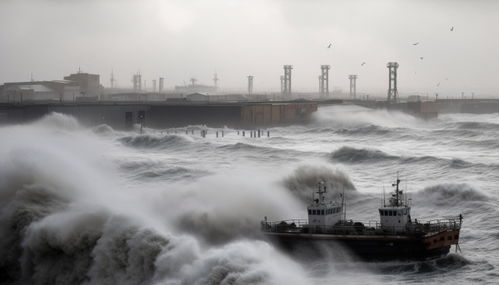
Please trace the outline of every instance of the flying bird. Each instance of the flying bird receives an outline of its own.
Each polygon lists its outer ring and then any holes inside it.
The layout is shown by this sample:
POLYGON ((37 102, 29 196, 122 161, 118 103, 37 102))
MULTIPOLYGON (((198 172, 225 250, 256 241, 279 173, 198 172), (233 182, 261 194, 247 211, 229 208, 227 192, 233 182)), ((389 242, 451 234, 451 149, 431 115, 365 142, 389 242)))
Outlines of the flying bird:
POLYGON ((327 45, 327 48, 331 48, 332 47, 332 43, 329 43, 328 47, 327 45))
POLYGON ((362 61, 361 66, 364 66, 366 63, 367 62, 363 62, 362 61))
POLYGON ((439 87, 440 86, 440 82, 435 86, 439 87))
POLYGON ((451 33, 454 29, 454 26, 453 25, 450 29, 451 33))
POLYGON ((420 60, 423 60, 424 57, 420 57, 420 60))
POLYGON ((416 46, 420 43, 418 42, 414 43, 411 45, 416 46))

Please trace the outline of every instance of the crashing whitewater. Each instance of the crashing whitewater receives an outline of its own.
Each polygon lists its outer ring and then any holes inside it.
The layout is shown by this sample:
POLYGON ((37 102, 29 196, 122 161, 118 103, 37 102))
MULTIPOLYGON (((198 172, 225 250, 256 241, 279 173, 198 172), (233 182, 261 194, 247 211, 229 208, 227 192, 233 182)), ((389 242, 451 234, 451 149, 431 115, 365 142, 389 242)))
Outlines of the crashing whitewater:
POLYGON ((195 136, 166 134, 160 130, 146 129, 145 134, 117 131, 105 125, 92 128, 82 126, 73 118, 55 113, 31 124, 0 127, 0 280, 5 284, 314 284, 325 282, 374 283, 416 283, 422 280, 438 283, 450 276, 466 281, 486 282, 494 273, 495 266, 499 266, 497 248, 494 244, 499 228, 487 221, 497 216, 498 194, 488 182, 498 178, 499 167, 494 157, 476 156, 498 146, 492 143, 498 136, 494 117, 481 116, 476 123, 471 116, 443 118, 428 124, 402 114, 395 114, 399 123, 394 123, 390 114, 356 108, 354 117, 350 109, 324 108, 311 125, 274 128, 270 139, 254 140, 239 137, 229 129, 226 140, 204 139, 195 136), (465 217, 462 248, 475 254, 452 255, 440 261, 425 263, 361 263, 331 255, 330 259, 316 264, 305 264, 273 247, 259 234, 259 223, 264 215, 277 219, 304 216, 304 209, 317 180, 327 181, 331 194, 346 190, 352 219, 374 219, 381 186, 398 170, 402 170, 403 178, 415 182, 408 187, 421 216, 450 215, 461 212, 465 217), (440 145, 432 152, 430 135, 439 133, 440 145), (486 228, 480 245, 475 243, 475 229, 486 228), (488 247, 493 253, 487 260, 479 254, 488 247), (490 144, 468 146, 475 141, 488 141, 490 144), (472 135, 478 128, 483 128, 478 138, 472 135), (334 115, 348 110, 347 115, 334 115), (403 150, 409 145, 414 151, 403 150), (469 155, 461 149, 471 149, 469 155))

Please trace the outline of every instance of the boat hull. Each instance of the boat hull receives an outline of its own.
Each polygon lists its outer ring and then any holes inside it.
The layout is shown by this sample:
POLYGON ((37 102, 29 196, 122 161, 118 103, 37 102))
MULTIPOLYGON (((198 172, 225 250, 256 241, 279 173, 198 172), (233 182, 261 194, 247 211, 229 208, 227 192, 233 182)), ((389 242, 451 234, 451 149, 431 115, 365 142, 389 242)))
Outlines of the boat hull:
POLYGON ((369 236, 365 235, 343 235, 321 234, 293 233, 283 233, 269 232, 265 233, 268 237, 280 247, 288 252, 296 254, 305 258, 326 257, 330 255, 340 255, 345 254, 351 256, 355 259, 374 260, 405 260, 424 259, 438 257, 448 254, 452 244, 458 244, 459 231, 448 231, 422 237, 390 235, 391 236, 373 235, 369 236))

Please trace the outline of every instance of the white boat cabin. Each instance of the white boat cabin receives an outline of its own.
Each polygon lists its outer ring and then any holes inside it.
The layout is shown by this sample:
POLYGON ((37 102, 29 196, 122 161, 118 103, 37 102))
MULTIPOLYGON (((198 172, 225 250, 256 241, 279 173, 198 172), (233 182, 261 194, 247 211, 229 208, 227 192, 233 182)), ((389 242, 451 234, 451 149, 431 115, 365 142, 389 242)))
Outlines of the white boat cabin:
POLYGON ((384 229, 398 232, 402 232, 407 231, 408 225, 412 223, 410 213, 411 207, 407 205, 406 197, 402 190, 399 189, 400 180, 397 178, 396 184, 392 184, 392 186, 396 187, 395 191, 388 200, 388 206, 384 200, 383 202, 384 206, 379 209, 381 227, 384 229))
POLYGON ((308 213, 308 222, 310 226, 332 226, 341 221, 343 214, 343 207, 340 205, 331 201, 326 200, 325 195, 326 191, 326 187, 322 181, 319 185, 318 193, 318 197, 313 197, 313 202, 307 207, 308 213))

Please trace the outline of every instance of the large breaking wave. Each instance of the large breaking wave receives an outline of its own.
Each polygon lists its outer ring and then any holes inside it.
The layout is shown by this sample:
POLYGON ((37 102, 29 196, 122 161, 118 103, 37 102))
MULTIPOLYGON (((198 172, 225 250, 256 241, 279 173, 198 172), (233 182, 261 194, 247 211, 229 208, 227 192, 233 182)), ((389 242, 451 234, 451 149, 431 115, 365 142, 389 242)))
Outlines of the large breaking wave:
MULTIPOLYGON (((222 231, 235 230, 227 226, 237 225, 241 234, 259 219, 249 207, 246 213, 250 218, 247 225, 242 224, 239 216, 234 216, 233 211, 241 208, 242 203, 248 205, 249 197, 253 197, 255 207, 279 209, 272 200, 263 204, 260 196, 242 191, 232 194, 233 199, 220 201, 217 210, 203 203, 209 200, 216 201, 229 188, 214 188, 176 191, 174 186, 167 193, 159 190, 131 188, 118 179, 113 165, 101 162, 106 153, 106 145, 89 137, 87 132, 79 131, 77 126, 71 126, 71 132, 54 136, 51 128, 41 128, 36 124, 28 126, 7 127, 0 130, 10 138, 1 141, 0 172, 0 256, 0 279, 2 283, 41 284, 156 284, 308 284, 309 280, 300 265, 278 252, 266 242, 246 239, 229 233, 222 244, 210 246, 204 244, 203 240, 209 241, 210 236, 223 237, 222 231), (190 229, 185 220, 190 215, 205 215, 202 226, 213 232, 205 233, 190 229), (32 144, 36 135, 38 144, 32 144)), ((59 115, 44 120, 56 125, 67 125, 74 119, 59 115)), ((281 196, 280 202, 287 191, 283 189, 275 193, 281 196)), ((290 195, 288 204, 296 203, 290 195)))

